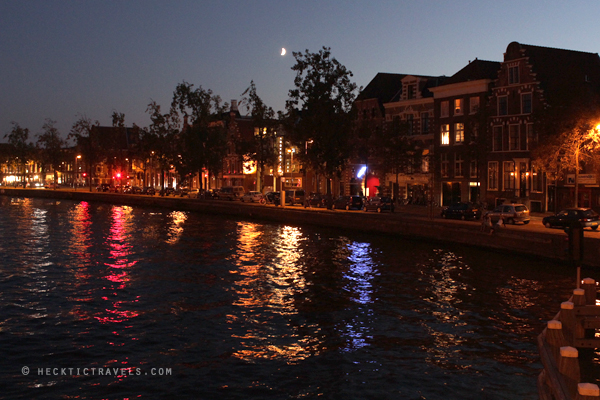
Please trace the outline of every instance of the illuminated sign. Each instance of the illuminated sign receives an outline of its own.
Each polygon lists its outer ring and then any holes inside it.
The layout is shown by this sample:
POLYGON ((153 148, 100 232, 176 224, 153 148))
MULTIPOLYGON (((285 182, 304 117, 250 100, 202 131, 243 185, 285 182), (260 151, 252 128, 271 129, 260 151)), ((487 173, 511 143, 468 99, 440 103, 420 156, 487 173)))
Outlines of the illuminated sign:
POLYGON ((362 166, 358 172, 357 174, 357 178, 363 178, 364 174, 365 175, 367 167, 366 166, 362 166))
POLYGON ((250 160, 244 162, 243 171, 244 174, 251 174, 255 173, 257 169, 256 166, 256 162, 252 160, 250 160))

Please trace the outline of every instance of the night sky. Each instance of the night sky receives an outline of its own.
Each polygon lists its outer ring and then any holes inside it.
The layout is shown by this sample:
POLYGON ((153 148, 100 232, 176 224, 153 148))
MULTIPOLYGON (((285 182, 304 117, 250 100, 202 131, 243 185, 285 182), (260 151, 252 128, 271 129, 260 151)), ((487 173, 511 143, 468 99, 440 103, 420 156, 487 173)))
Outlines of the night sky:
POLYGON ((513 41, 529 44, 598 53, 600 49, 600 1, 352 1, 284 1, 241 0, 237 1, 120 1, 0 0, 0 142, 10 130, 12 120, 29 129, 33 141, 47 117, 55 120, 64 137, 80 114, 110 126, 112 111, 124 112, 126 125, 148 126, 150 120, 145 110, 150 100, 156 100, 166 111, 176 84, 185 81, 212 91, 227 102, 238 99, 253 79, 262 100, 276 110, 283 110, 288 91, 293 88, 293 51, 317 51, 323 46, 331 47, 333 56, 354 73, 354 82, 363 87, 379 72, 451 76, 475 58, 502 61, 507 45, 513 41), (280 56, 282 46, 289 52, 280 56))

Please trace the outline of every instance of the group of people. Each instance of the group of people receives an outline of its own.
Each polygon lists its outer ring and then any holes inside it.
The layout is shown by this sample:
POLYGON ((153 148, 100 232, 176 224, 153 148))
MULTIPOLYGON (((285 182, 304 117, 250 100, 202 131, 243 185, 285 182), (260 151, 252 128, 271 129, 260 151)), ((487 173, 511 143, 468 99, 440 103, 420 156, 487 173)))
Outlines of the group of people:
POLYGON ((504 227, 505 225, 504 221, 502 217, 501 216, 498 220, 494 225, 493 223, 490 216, 486 215, 484 215, 482 219, 481 230, 483 232, 487 232, 491 235, 494 233, 496 229, 499 229, 504 227))

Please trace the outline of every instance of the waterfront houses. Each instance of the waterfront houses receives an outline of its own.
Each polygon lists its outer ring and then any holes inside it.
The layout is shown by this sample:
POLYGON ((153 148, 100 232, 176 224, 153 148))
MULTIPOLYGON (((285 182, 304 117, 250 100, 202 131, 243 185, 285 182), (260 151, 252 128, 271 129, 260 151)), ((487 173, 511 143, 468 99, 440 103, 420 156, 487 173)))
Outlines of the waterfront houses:
POLYGON ((480 202, 482 185, 485 189, 485 181, 481 174, 485 173, 486 159, 486 111, 492 87, 501 63, 476 59, 438 86, 430 89, 434 96, 434 125, 432 129, 434 133, 433 148, 435 171, 435 190, 439 195, 442 206, 462 201, 480 202))
MULTIPOLYGON (((324 182, 318 174, 302 164, 303 157, 311 148, 312 140, 302 143, 292 143, 279 121, 270 121, 269 134, 249 116, 241 116, 234 99, 229 111, 217 116, 213 123, 219 124, 224 149, 202 149, 218 160, 198 171, 179 171, 177 161, 159 166, 156 153, 142 151, 144 136, 140 128, 94 127, 97 136, 103 139, 102 159, 92 166, 78 148, 67 149, 58 168, 58 184, 77 185, 92 179, 91 185, 103 183, 200 188, 218 188, 224 186, 243 186, 245 190, 267 190, 304 189, 308 192, 324 192, 328 186, 334 195, 360 194, 371 197, 381 194, 390 195, 405 202, 446 205, 460 201, 485 203, 489 207, 508 202, 524 203, 534 212, 556 211, 573 203, 575 181, 567 174, 550 176, 536 162, 541 146, 567 129, 575 118, 600 119, 600 60, 598 54, 511 42, 507 47, 502 61, 473 60, 449 77, 412 74, 378 73, 356 98, 353 109, 353 128, 348 133, 353 148, 340 176, 324 182), (246 145, 256 140, 257 136, 265 136, 260 146, 268 148, 269 156, 256 163, 256 148, 249 152, 246 145), (410 143, 403 148, 391 146, 390 136, 397 142, 410 143)), ((45 183, 54 177, 33 161, 28 164, 10 158, 11 149, 3 148, 2 184, 45 183)), ((583 161, 577 199, 578 206, 600 209, 600 181, 593 163, 583 161)))
MULTIPOLYGON (((501 204, 506 201, 524 203, 534 211, 555 211, 568 205, 566 199, 569 189, 565 189, 566 181, 550 181, 541 170, 536 170, 532 165, 532 152, 539 144, 562 132, 553 131, 556 127, 569 125, 569 119, 582 117, 584 110, 600 96, 600 59, 598 54, 530 45, 513 42, 508 45, 495 82, 492 88, 487 134, 490 144, 487 150, 487 187, 485 199, 490 204, 501 204), (563 195, 556 205, 558 190, 563 195)), ((600 198, 596 188, 592 202, 592 187, 599 187, 595 177, 590 185, 584 189, 578 202, 579 206, 594 207, 600 206, 600 198)))

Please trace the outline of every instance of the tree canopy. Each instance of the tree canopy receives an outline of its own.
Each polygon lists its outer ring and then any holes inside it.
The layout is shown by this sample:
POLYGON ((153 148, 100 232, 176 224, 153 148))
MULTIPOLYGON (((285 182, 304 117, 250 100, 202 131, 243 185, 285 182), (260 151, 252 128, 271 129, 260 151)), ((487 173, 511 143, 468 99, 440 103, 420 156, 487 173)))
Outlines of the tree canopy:
POLYGON ((328 177, 339 176, 350 154, 349 142, 352 122, 350 113, 358 86, 349 79, 354 75, 332 56, 330 48, 324 47, 316 53, 312 53, 307 50, 303 53, 292 52, 297 62, 291 69, 297 73, 294 80, 295 88, 289 91, 289 98, 286 102, 286 130, 289 134, 291 143, 305 151, 299 152, 298 157, 319 173, 328 177))

